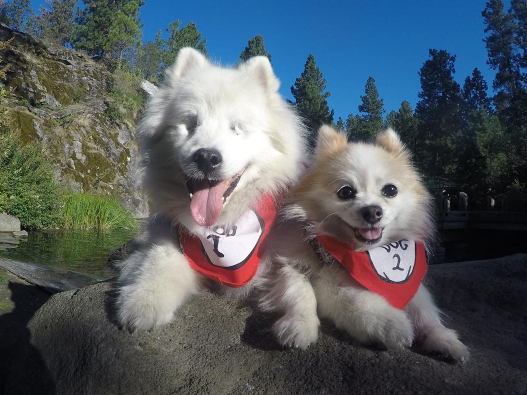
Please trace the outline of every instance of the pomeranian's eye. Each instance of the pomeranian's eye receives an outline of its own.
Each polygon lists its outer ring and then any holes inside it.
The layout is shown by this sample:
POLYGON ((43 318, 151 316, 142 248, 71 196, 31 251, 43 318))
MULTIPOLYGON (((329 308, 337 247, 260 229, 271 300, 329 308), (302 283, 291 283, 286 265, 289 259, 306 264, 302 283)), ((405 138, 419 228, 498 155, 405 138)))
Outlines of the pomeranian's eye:
POLYGON ((346 200, 355 198, 356 194, 356 192, 352 187, 348 186, 343 186, 337 191, 337 195, 342 199, 344 199, 346 200))
POLYGON ((392 184, 388 184, 384 186, 381 191, 384 196, 389 197, 391 198, 396 196, 398 194, 398 190, 396 186, 392 184))

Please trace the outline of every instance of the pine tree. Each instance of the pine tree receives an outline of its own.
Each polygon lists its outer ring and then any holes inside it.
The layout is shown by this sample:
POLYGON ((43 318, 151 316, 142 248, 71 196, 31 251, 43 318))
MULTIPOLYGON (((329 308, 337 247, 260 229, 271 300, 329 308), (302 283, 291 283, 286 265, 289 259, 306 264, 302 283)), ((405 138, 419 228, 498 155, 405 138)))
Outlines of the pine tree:
POLYGON ((74 8, 77 2, 76 0, 52 0, 49 21, 49 32, 48 36, 50 40, 57 42, 63 45, 70 43, 74 27, 74 8))
POLYGON ((337 130, 341 131, 345 131, 346 130, 346 126, 344 121, 343 120, 340 116, 335 126, 337 130))
POLYGON ((412 152, 414 158, 419 166, 422 161, 422 147, 421 140, 419 137, 419 121, 415 115, 408 101, 403 101, 398 111, 399 112, 392 111, 387 117, 387 126, 391 127, 398 133, 402 140, 412 152))
POLYGON ((268 57, 269 61, 271 61, 271 54, 266 51, 263 38, 261 35, 254 36, 256 37, 250 39, 247 46, 244 50, 240 55, 240 61, 244 62, 252 57, 257 56, 264 56, 268 57))
POLYGON ((161 36, 161 31, 158 31, 154 41, 144 43, 139 56, 136 66, 141 72, 144 78, 154 83, 158 83, 161 79, 163 67, 163 54, 165 43, 161 36))
POLYGON ((11 0, 11 2, 5 6, 3 15, 2 16, 2 21, 12 28, 23 31, 25 30, 27 21, 32 17, 33 13, 31 6, 31 0, 11 0))
POLYGON ((395 124, 396 122, 397 112, 393 110, 391 110, 387 115, 385 119, 384 126, 386 128, 390 128, 395 129, 394 123, 395 124))
POLYGON ((510 143, 510 152, 508 152, 508 158, 511 169, 512 179, 516 178, 521 182, 527 182, 527 110, 527 70, 526 45, 527 28, 525 18, 527 14, 527 5, 525 0, 512 0, 510 12, 504 12, 504 6, 501 0, 491 0, 486 3, 486 8, 482 13, 486 27, 485 31, 488 35, 485 40, 489 58, 488 63, 493 69, 497 70, 493 86, 496 93, 494 101, 498 117, 510 143))
POLYGON ((374 78, 370 76, 366 82, 365 91, 365 95, 361 97, 362 103, 358 109, 363 114, 362 117, 364 121, 365 130, 363 131, 365 139, 372 138, 382 130, 383 124, 383 115, 384 111, 383 104, 383 99, 379 99, 379 95, 374 78))
POLYGON ((207 55, 206 44, 206 39, 202 39, 202 34, 197 31, 197 28, 194 22, 190 22, 185 26, 180 29, 181 21, 177 20, 169 24, 167 31, 169 36, 166 42, 166 50, 163 57, 163 61, 166 66, 170 66, 174 61, 180 49, 186 47, 191 47, 196 49, 206 55, 207 55))
POLYGON ((417 95, 420 99, 416 106, 416 115, 420 121, 419 132, 420 139, 423 143, 422 167, 431 182, 437 186, 456 182, 458 165, 456 151, 458 138, 462 127, 460 85, 454 80, 455 66, 455 57, 443 50, 430 49, 429 53, 430 57, 424 64, 419 72, 421 85, 421 92, 417 95))
POLYGON ((527 83, 527 0, 511 0, 511 9, 517 23, 517 30, 515 36, 516 38, 516 42, 519 47, 521 52, 520 63, 520 67, 522 68, 523 76, 524 83, 527 83))
POLYGON ((125 3, 116 12, 110 28, 109 33, 104 48, 106 52, 117 54, 118 61, 117 68, 121 69, 124 52, 131 49, 138 48, 141 43, 142 26, 140 22, 139 13, 139 7, 145 4, 141 1, 130 0, 125 3))
POLYGON ((472 77, 468 76, 465 80, 462 92, 462 96, 464 104, 465 112, 468 114, 481 108, 490 114, 491 111, 490 100, 487 95, 488 86, 484 78, 479 69, 475 68, 472 73, 472 77))
POLYGON ((349 114, 346 120, 345 124, 345 128, 347 136, 348 141, 352 141, 367 140, 369 136, 368 136, 363 132, 366 128, 365 122, 363 118, 359 115, 349 114))
POLYGON ((383 99, 379 99, 379 94, 373 77, 369 77, 365 86, 365 95, 361 96, 362 103, 358 107, 360 114, 360 120, 350 113, 347 123, 348 140, 372 140, 382 129, 384 124, 383 119, 383 115, 384 111, 383 106, 383 99))
POLYGON ((484 192, 490 188, 496 191, 503 191, 511 182, 510 165, 507 153, 510 149, 510 145, 507 138, 504 134, 499 120, 496 115, 489 115, 482 109, 473 114, 471 121, 470 128, 476 136, 477 151, 479 155, 473 155, 469 160, 473 161, 475 170, 471 182, 473 189, 478 189, 484 192))
POLYGON ((73 45, 75 49, 79 49, 87 51, 90 55, 102 58, 106 55, 106 50, 107 38, 110 33, 110 29, 114 19, 116 10, 114 9, 117 4, 116 1, 92 0, 83 0, 85 6, 84 10, 78 9, 76 19, 77 25, 73 37, 73 45))
POLYGON ((40 13, 32 18, 28 22, 28 33, 45 40, 63 45, 70 43, 74 27, 74 8, 77 2, 76 0, 46 0, 47 8, 41 6, 40 13))
POLYGON ((307 59, 304 70, 299 78, 295 79, 295 83, 291 88, 291 92, 295 99, 295 105, 302 117, 309 132, 308 141, 312 148, 315 146, 318 129, 322 124, 332 124, 334 112, 330 110, 326 99, 330 96, 330 92, 324 92, 326 88, 326 81, 319 69, 316 65, 314 56, 310 54, 307 59))
POLYGON ((504 6, 501 0, 492 0, 486 3, 486 7, 482 14, 486 25, 485 32, 489 35, 484 39, 489 57, 488 64, 497 71, 492 87, 497 91, 494 100, 497 113, 503 126, 509 131, 526 123, 527 117, 524 105, 525 88, 522 82, 522 76, 520 64, 521 56, 517 38, 519 30, 518 26, 512 14, 504 12, 504 6))

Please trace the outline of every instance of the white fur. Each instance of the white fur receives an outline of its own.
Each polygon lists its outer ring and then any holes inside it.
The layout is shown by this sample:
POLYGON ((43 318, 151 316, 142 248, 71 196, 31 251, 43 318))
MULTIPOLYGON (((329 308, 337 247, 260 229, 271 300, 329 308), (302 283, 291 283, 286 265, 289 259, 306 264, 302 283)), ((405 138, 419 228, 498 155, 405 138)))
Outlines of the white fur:
POLYGON ((306 347, 317 340, 314 331, 317 314, 328 319, 362 343, 376 343, 390 348, 411 346, 416 338, 425 351, 438 352, 457 361, 467 362, 470 352, 459 340, 455 332, 442 324, 438 310, 423 284, 404 310, 395 309, 380 295, 370 292, 355 281, 340 264, 321 263, 307 240, 318 234, 326 234, 353 245, 356 250, 365 250, 405 238, 427 242, 433 237, 430 198, 410 162, 408 153, 395 133, 390 130, 379 136, 376 144, 353 143, 348 145, 323 126, 316 152, 316 162, 292 192, 291 205, 284 209, 285 223, 281 228, 280 243, 275 245, 279 257, 275 259, 275 270, 279 273, 272 278, 273 284, 262 301, 263 309, 279 311, 285 315, 274 326, 280 344, 306 347), (372 245, 359 241, 351 228, 364 226, 364 221, 360 215, 360 209, 369 205, 381 206, 384 214, 379 226, 384 228, 381 240, 372 245), (344 201, 336 196, 341 185, 351 185, 358 191, 355 199, 344 201), (398 186, 399 194, 393 198, 386 198, 380 191, 388 182, 398 186))
MULTIPOLYGON (((157 210, 176 224, 182 224, 193 234, 201 227, 192 219, 188 191, 185 184, 185 176, 193 176, 192 154, 201 148, 216 149, 221 153, 223 160, 220 170, 221 179, 228 179, 245 170, 234 192, 228 197, 217 223, 229 225, 265 194, 271 194, 278 202, 281 195, 299 176, 304 148, 303 128, 299 119, 278 93, 279 84, 266 57, 256 57, 235 68, 225 68, 213 64, 196 50, 186 48, 181 50, 174 65, 167 71, 165 80, 149 101, 138 131, 144 147, 146 167, 144 184, 157 210)), ((150 240, 152 247, 133 255, 123 263, 119 279, 120 285, 117 302, 118 316, 120 323, 134 329, 148 330, 171 321, 175 310, 193 293, 198 291, 206 281, 191 269, 170 236, 150 240)), ((229 294, 247 296, 253 285, 259 283, 265 271, 268 259, 265 254, 255 280, 239 290, 225 290, 229 294)))

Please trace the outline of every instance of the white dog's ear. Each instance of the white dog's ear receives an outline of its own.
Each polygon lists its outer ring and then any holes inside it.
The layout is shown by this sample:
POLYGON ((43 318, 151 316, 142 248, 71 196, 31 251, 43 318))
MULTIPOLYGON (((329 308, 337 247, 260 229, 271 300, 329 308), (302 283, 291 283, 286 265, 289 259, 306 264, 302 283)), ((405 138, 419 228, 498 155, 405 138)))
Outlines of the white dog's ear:
POLYGON ((203 68, 210 64, 205 56, 198 51, 194 49, 189 47, 185 47, 180 50, 176 58, 174 65, 166 71, 167 76, 166 80, 170 86, 171 85, 181 78, 187 75, 194 70, 203 68))
POLYGON ((317 158, 324 157, 335 153, 346 148, 348 144, 346 136, 344 134, 337 131, 330 126, 326 125, 322 125, 318 132, 318 138, 315 152, 317 158))
POLYGON ((272 67, 270 63, 268 58, 264 56, 257 56, 251 58, 247 61, 245 63, 241 64, 239 68, 248 71, 256 76, 260 84, 265 88, 267 92, 272 93, 277 93, 280 86, 280 82, 273 72, 272 67))
POLYGON ((376 139, 376 144, 380 146, 389 152, 397 156, 404 155, 408 155, 404 145, 401 141, 397 133, 390 128, 385 131, 379 134, 376 139))

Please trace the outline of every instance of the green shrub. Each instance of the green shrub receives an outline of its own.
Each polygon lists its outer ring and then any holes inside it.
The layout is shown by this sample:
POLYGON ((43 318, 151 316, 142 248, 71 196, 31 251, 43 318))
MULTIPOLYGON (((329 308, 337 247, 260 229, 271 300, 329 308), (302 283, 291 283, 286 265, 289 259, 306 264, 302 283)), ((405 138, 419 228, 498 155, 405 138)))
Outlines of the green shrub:
POLYGON ((110 102, 106 108, 105 111, 105 115, 109 117, 111 119, 115 121, 119 121, 124 119, 124 115, 121 111, 119 106, 116 104, 112 102, 110 102))
POLYGON ((73 95, 73 99, 74 103, 78 103, 82 101, 85 98, 86 94, 85 90, 84 89, 76 88, 74 91, 73 95))
POLYGON ((99 196, 83 192, 69 192, 65 198, 65 204, 62 217, 64 227, 78 229, 93 229, 101 231, 115 229, 135 229, 137 224, 131 213, 121 206, 115 197, 103 196, 99 196))
POLYGON ((41 145, 37 143, 23 144, 17 133, 2 131, 0 137, 0 211, 4 211, 19 218, 23 227, 30 229, 55 227, 58 223, 61 206, 61 190, 55 178, 53 168, 49 165, 50 161, 43 153, 41 145))
POLYGON ((519 182, 517 179, 513 183, 506 188, 505 195, 508 199, 508 211, 518 211, 527 212, 527 184, 519 182))
POLYGON ((144 105, 144 95, 140 87, 142 79, 141 77, 129 71, 121 70, 116 70, 114 74, 115 79, 113 88, 109 95, 109 103, 105 112, 108 117, 115 120, 122 120, 126 119, 133 122, 144 105))
POLYGON ((23 99, 19 100, 18 104, 21 106, 28 107, 30 106, 30 102, 26 99, 23 99))

